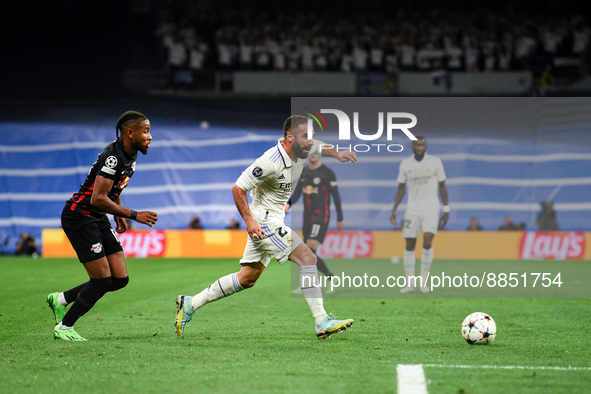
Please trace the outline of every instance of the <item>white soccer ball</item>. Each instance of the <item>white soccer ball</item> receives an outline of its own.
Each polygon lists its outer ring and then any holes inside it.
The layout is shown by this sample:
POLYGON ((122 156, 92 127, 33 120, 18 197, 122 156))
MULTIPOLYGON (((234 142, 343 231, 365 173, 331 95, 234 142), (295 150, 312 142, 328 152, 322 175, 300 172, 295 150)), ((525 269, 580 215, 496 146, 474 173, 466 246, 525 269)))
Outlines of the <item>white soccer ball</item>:
POLYGON ((201 129, 208 129, 210 125, 209 126, 209 122, 205 121, 202 121, 200 124, 201 129))
POLYGON ((474 312, 466 317, 462 323, 461 332, 464 339, 470 344, 487 344, 492 342, 495 338, 497 330, 496 323, 490 315, 480 312, 474 312))

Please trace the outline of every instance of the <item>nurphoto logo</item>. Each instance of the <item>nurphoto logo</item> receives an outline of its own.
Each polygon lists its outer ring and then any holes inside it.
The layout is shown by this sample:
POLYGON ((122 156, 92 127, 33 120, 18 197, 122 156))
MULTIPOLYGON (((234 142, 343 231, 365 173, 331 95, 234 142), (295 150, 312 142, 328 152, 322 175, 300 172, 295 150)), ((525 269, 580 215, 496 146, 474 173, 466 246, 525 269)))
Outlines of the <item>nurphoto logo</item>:
MULTIPOLYGON (((353 112, 353 133, 359 140, 366 141, 375 141, 382 137, 384 130, 384 123, 386 123, 386 136, 388 141, 392 140, 393 131, 398 130, 402 131, 411 141, 418 140, 409 129, 417 125, 417 117, 411 113, 401 112, 378 112, 378 130, 373 134, 363 134, 359 128, 359 112, 353 112), (409 119, 410 123, 394 123, 394 119, 409 119)), ((328 126, 326 121, 322 114, 332 114, 336 116, 339 126, 339 140, 346 141, 351 141, 351 122, 349 116, 343 111, 336 109, 320 109, 320 112, 308 107, 303 108, 312 112, 304 113, 311 117, 308 121, 308 139, 313 139, 313 126, 315 121, 322 131, 328 131, 328 126)), ((337 150, 352 150, 356 152, 369 152, 373 147, 380 153, 380 148, 384 148, 389 152, 395 153, 403 151, 403 146, 399 144, 375 144, 351 144, 344 146, 328 144, 322 144, 321 149, 328 148, 326 149, 334 148, 337 150)))

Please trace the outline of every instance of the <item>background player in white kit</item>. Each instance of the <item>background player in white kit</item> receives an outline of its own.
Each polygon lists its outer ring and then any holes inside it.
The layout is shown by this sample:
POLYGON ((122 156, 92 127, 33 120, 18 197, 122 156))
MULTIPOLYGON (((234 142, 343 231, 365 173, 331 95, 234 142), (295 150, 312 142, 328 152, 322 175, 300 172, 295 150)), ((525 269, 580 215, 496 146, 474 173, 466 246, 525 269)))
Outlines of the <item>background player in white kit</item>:
POLYGON ((333 157, 342 162, 356 162, 356 153, 348 151, 337 152, 334 148, 321 149, 322 142, 306 138, 310 118, 296 115, 287 119, 284 124, 284 137, 278 141, 277 145, 268 150, 243 172, 232 189, 236 205, 245 222, 245 226, 249 236, 242 259, 240 271, 220 278, 200 293, 194 296, 179 295, 176 300, 178 310, 174 325, 178 336, 182 336, 186 324, 193 318, 194 312, 205 304, 254 286, 256 282, 273 257, 282 264, 289 259, 300 267, 300 283, 302 292, 314 317, 317 337, 323 339, 328 338, 333 333, 345 330, 353 324, 353 319, 339 320, 325 313, 316 264, 316 256, 297 234, 284 224, 284 208, 291 194, 293 186, 297 185, 304 166, 305 158, 313 154, 333 157), (246 192, 251 190, 252 203, 249 208, 246 192))
POLYGON ((403 223, 402 235, 406 240, 406 247, 403 260, 408 287, 401 289, 401 293, 413 292, 417 281, 408 279, 415 276, 415 252, 416 240, 420 233, 423 232, 423 248, 421 260, 421 280, 418 285, 423 293, 430 292, 426 282, 433 259, 432 241, 439 228, 443 228, 447 222, 449 217, 448 193, 445 183, 446 178, 442 162, 439 158, 425 153, 427 146, 425 137, 418 134, 412 144, 414 155, 403 160, 400 165, 398 179, 399 185, 395 197, 394 205, 390 219, 393 225, 397 226, 396 211, 404 196, 407 182, 409 189, 408 201, 403 223), (437 193, 438 185, 443 205, 443 215, 439 217, 440 207, 437 193))

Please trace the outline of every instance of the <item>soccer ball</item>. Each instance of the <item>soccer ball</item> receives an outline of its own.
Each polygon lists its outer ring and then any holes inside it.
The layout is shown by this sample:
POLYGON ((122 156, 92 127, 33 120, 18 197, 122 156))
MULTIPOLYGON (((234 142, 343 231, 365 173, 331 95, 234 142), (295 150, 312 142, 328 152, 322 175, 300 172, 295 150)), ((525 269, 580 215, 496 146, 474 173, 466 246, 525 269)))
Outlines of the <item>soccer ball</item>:
POLYGON ((479 312, 474 312, 466 317, 462 323, 461 332, 464 339, 470 344, 487 344, 492 342, 495 338, 497 329, 496 324, 491 316, 485 313, 479 312))

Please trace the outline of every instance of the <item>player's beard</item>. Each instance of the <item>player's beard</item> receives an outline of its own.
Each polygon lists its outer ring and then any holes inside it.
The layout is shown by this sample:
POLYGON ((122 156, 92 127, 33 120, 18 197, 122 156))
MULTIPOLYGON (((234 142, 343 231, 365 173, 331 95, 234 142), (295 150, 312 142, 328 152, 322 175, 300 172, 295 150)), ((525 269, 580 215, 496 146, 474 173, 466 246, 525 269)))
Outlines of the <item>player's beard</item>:
POLYGON ((148 152, 148 146, 143 146, 138 144, 136 147, 137 150, 139 151, 144 155, 146 155, 148 152))
POLYGON ((292 143, 292 151, 296 157, 302 159, 306 159, 308 156, 308 152, 304 151, 302 146, 300 146, 294 143, 293 145, 292 143))

